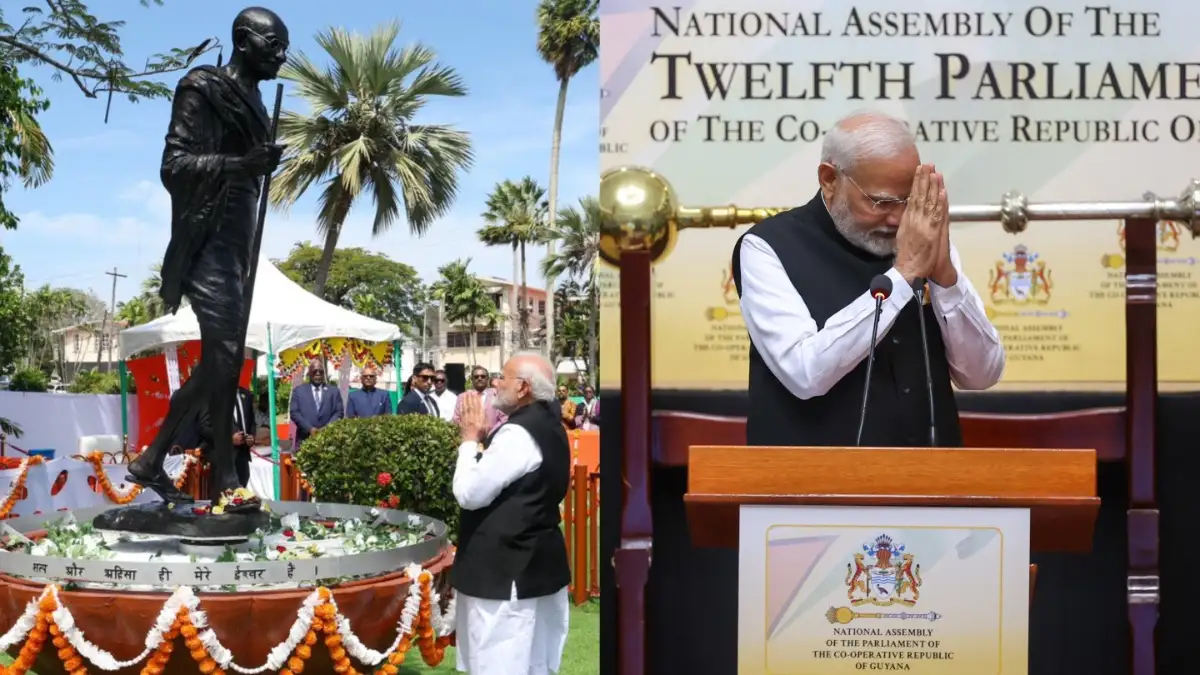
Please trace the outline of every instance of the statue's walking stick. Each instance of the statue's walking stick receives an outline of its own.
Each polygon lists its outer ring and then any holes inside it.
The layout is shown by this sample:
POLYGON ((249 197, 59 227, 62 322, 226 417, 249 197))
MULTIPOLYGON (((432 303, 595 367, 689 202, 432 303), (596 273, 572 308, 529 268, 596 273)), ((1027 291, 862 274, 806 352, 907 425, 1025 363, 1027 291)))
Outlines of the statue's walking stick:
MULTIPOLYGON (((237 354, 244 354, 247 337, 258 263, 265 226, 265 221, 269 204, 269 196, 272 177, 269 173, 262 179, 259 207, 255 232, 251 252, 249 271, 244 289, 244 315, 238 342, 239 347, 237 354)), ((270 133, 270 141, 273 145, 276 142, 283 95, 283 83, 277 84, 270 133)), ((273 374, 268 373, 268 378, 273 374)))

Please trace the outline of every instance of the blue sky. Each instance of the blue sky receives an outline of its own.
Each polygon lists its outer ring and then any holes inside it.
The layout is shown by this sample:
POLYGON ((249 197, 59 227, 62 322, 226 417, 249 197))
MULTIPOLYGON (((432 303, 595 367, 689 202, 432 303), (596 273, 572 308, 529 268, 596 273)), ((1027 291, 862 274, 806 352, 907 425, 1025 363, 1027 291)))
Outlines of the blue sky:
MULTIPOLYGON (((398 221, 390 232, 373 240, 370 235, 371 207, 369 199, 351 213, 339 245, 367 247, 414 266, 426 281, 435 279, 437 267, 458 257, 471 257, 474 273, 507 278, 513 275, 510 249, 482 247, 475 238, 487 193, 500 180, 531 175, 545 187, 548 180, 550 146, 557 86, 552 70, 536 54, 535 0, 442 0, 438 2, 343 0, 334 3, 307 1, 269 4, 288 22, 294 52, 302 51, 319 64, 327 61, 312 37, 330 25, 365 33, 382 22, 397 19, 403 23, 397 43, 423 42, 463 76, 471 95, 427 106, 418 121, 455 124, 473 134, 476 166, 460 180, 460 195, 452 211, 420 238, 409 235, 407 223, 398 221)), ((112 279, 104 274, 115 267, 130 277, 117 283, 118 302, 134 295, 151 265, 160 262, 169 234, 169 200, 158 181, 158 168, 169 112, 169 101, 132 103, 114 98, 109 124, 104 124, 104 101, 87 99, 69 81, 53 82, 48 68, 25 69, 49 94, 53 107, 40 118, 54 146, 57 167, 52 182, 33 191, 14 185, 5 202, 23 219, 17 232, 0 231, 0 244, 25 271, 27 287, 50 285, 93 289, 103 300, 109 300, 112 279)), ((209 36, 219 37, 228 59, 230 22, 250 0, 168 0, 164 6, 144 8, 133 0, 92 0, 88 6, 102 20, 124 19, 123 46, 131 67, 170 47, 193 46, 209 36)), ((598 69, 594 65, 572 81, 567 105, 560 169, 560 205, 571 204, 596 189, 598 170, 598 69)), ((287 213, 269 213, 263 250, 273 258, 284 257, 295 242, 316 239, 313 215, 318 191, 312 190, 287 213)), ((530 250, 530 286, 542 285, 535 266, 545 253, 530 250)), ((305 104, 285 89, 284 109, 306 110, 305 104)), ((262 86, 269 106, 273 85, 262 86)), ((179 73, 163 77, 172 87, 179 73)), ((204 62, 215 63, 215 53, 204 62)))

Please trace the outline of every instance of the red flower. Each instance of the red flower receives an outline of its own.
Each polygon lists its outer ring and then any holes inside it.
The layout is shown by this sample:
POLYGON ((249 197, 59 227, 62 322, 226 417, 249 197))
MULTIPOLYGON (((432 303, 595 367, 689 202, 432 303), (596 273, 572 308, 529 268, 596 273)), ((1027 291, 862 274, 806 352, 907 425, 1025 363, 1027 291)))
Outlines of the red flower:
POLYGON ((397 508, 399 505, 399 500, 397 496, 393 494, 388 497, 387 502, 388 506, 392 508, 397 508))
POLYGON ((286 537, 290 538, 294 536, 294 531, 290 529, 285 529, 282 534, 286 537))
POLYGON ((392 482, 392 477, 390 473, 385 472, 378 474, 377 479, 377 484, 382 487, 388 486, 392 482))
POLYGON ((239 505, 243 504, 243 499, 239 497, 235 497, 231 502, 235 505, 239 505))
POLYGON ((208 509, 203 506, 193 507, 192 511, 194 514, 201 515, 207 513, 208 509))
POLYGON ((286 551, 287 550, 285 546, 280 545, 276 547, 277 552, 282 553, 286 551))

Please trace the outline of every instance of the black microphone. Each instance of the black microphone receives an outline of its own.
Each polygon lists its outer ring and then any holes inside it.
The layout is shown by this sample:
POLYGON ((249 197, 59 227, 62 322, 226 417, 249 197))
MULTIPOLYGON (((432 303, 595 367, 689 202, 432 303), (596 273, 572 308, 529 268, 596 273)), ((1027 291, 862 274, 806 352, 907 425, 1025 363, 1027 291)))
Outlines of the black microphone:
POLYGON ((928 340, 926 332, 926 324, 924 310, 924 303, 926 284, 926 279, 918 277, 913 281, 913 289, 917 302, 922 349, 924 358, 925 376, 929 410, 929 439, 930 447, 938 447, 935 415, 935 407, 928 340))
POLYGON ((860 419, 856 439, 856 446, 861 446, 867 413, 869 395, 878 331, 882 310, 882 304, 890 295, 893 289, 893 282, 889 277, 883 274, 878 274, 871 280, 870 293, 875 300, 875 308, 866 371, 866 378, 860 414, 860 419))

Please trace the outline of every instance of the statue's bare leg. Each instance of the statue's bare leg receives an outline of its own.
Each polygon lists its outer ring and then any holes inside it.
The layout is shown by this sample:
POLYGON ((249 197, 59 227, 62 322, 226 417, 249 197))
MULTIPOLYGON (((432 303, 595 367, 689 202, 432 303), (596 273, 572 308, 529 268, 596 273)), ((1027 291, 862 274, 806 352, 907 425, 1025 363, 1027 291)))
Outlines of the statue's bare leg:
POLYGON ((189 503, 195 501, 192 496, 176 488, 164 470, 164 464, 168 449, 176 435, 181 424, 194 422, 205 401, 204 393, 205 385, 204 368, 199 364, 171 401, 167 416, 154 439, 145 450, 128 465, 129 481, 156 492, 163 500, 172 503, 189 503))

